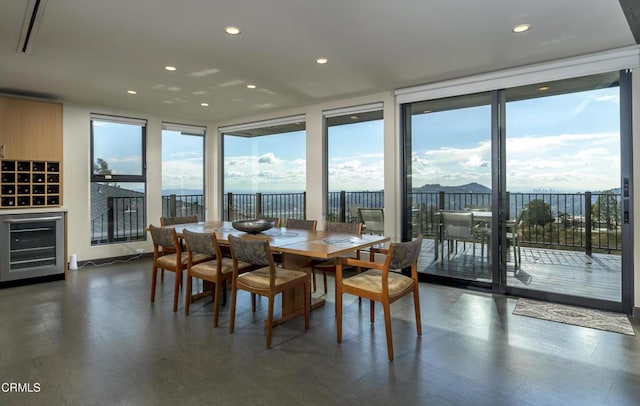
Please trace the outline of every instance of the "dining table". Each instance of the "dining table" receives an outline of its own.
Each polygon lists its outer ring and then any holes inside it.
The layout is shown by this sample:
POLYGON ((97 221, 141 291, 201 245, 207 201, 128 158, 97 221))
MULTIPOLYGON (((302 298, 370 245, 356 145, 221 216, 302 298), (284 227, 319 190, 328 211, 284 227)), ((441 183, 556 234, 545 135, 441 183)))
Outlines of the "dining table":
MULTIPOLYGON (((256 238, 268 239, 272 252, 282 254, 282 263, 285 268, 301 270, 311 273, 311 264, 313 260, 319 259, 324 260, 341 256, 346 256, 354 252, 389 242, 391 238, 381 235, 331 233, 320 230, 308 230, 279 227, 252 234, 256 238)), ((179 238, 181 238, 185 229, 192 232, 205 233, 215 233, 219 244, 229 246, 229 235, 240 236, 249 234, 248 233, 234 229, 231 221, 213 221, 164 226, 174 228, 179 238)), ((280 317, 274 321, 274 326, 281 323, 304 314, 304 292, 302 288, 288 290, 282 294, 282 305, 280 317)), ((324 297, 312 297, 311 309, 315 309, 325 304, 324 297)))

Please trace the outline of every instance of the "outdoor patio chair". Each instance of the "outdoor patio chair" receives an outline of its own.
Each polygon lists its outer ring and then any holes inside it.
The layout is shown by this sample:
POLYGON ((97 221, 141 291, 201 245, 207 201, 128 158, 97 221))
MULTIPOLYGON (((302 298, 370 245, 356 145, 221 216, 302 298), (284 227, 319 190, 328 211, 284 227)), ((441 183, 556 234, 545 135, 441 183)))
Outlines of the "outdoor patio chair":
POLYGON ((384 234, 384 212, 382 208, 359 208, 359 213, 361 220, 363 224, 363 232, 369 234, 375 234, 380 235, 384 234))
POLYGON ((444 244, 446 240, 448 247, 447 255, 450 258, 452 246, 457 254, 457 243, 460 241, 465 243, 469 242, 473 244, 473 259, 475 262, 475 243, 482 238, 474 221, 473 213, 469 212, 459 212, 443 211, 440 213, 442 226, 442 238, 440 241, 440 249, 444 259, 444 244))

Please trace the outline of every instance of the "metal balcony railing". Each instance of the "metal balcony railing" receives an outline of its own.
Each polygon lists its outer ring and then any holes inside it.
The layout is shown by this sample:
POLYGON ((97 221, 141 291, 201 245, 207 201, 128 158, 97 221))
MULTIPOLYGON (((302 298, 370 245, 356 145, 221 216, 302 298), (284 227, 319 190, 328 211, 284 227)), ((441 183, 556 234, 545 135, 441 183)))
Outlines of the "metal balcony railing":
MULTIPOLYGON (((544 247, 556 249, 584 250, 588 256, 595 250, 608 253, 618 253, 622 250, 621 227, 621 195, 609 192, 599 193, 586 192, 584 193, 507 193, 507 218, 515 219, 523 210, 527 210, 518 233, 521 245, 536 247, 544 247)), ((413 209, 419 211, 421 220, 418 227, 425 236, 435 236, 435 213, 441 210, 463 210, 469 206, 491 206, 491 197, 490 193, 453 193, 436 192, 432 193, 410 193, 413 209)))
MULTIPOLYGON (((583 250, 588 256, 594 251, 618 254, 622 250, 621 227, 621 195, 610 192, 596 193, 586 192, 582 193, 507 193, 507 218, 514 219, 526 208, 527 213, 518 232, 521 244, 525 246, 575 250, 583 250)), ((111 242, 141 240, 146 238, 144 230, 146 223, 143 197, 113 197, 108 199, 108 209, 92 218, 92 244, 102 244, 111 242)), ((223 219, 231 221, 261 217, 279 217, 284 222, 287 218, 304 219, 306 211, 306 192, 298 193, 250 194, 228 193, 224 195, 223 219)), ((468 193, 422 192, 409 194, 412 209, 411 224, 414 235, 421 233, 427 237, 434 237, 436 230, 436 213, 440 210, 462 210, 470 206, 491 206, 491 193, 468 193)), ((357 221, 357 208, 384 208, 384 191, 368 191, 348 192, 342 191, 328 193, 327 221, 357 221)), ((169 195, 162 198, 162 212, 164 216, 180 216, 196 214, 204 220, 204 195, 169 195)))
POLYGON ((137 241, 146 239, 146 229, 145 197, 107 197, 107 209, 92 218, 91 223, 91 244, 96 245, 128 241, 137 241))

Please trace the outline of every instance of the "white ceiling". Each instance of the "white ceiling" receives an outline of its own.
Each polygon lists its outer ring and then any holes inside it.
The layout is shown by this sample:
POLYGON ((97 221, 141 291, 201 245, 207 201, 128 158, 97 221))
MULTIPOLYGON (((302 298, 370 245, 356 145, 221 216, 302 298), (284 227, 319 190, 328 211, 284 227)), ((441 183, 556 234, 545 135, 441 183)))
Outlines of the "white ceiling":
POLYGON ((618 0, 311 0, 48 0, 29 54, 17 52, 28 0, 1 0, 0 5, 0 93, 13 93, 157 114, 197 121, 226 121, 284 109, 534 63, 633 45, 634 37, 618 0), (519 23, 531 23, 531 31, 514 35, 510 28, 519 23), (227 25, 239 26, 243 33, 233 38, 223 32, 227 25), (314 63, 320 56, 330 59, 326 66, 314 63), (175 73, 163 70, 165 64, 177 66, 175 73), (136 89, 138 95, 127 95, 127 89, 136 89), (245 87, 251 82, 258 86, 252 90, 245 87), (209 102, 209 107, 201 107, 200 102, 209 102))

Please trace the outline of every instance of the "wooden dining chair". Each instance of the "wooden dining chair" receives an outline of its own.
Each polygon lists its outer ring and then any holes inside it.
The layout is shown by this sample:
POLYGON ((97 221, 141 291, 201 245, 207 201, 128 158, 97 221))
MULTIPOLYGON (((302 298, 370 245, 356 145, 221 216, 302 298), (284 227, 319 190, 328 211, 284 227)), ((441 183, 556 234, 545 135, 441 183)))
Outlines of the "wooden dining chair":
POLYGON ((370 260, 366 261, 349 258, 338 258, 336 270, 336 304, 337 326, 337 342, 342 343, 342 334, 343 294, 347 293, 371 300, 370 301, 370 322, 374 322, 375 301, 380 302, 383 307, 389 361, 394 359, 391 325, 390 304, 409 294, 413 293, 416 324, 418 337, 422 335, 420 312, 417 264, 423 238, 420 234, 415 240, 409 242, 391 243, 388 249, 381 249, 371 248, 370 253, 370 260), (343 278, 343 270, 346 265, 360 267, 368 270, 347 278, 343 278), (385 254, 385 263, 379 263, 374 261, 376 253, 385 254), (390 270, 399 270, 410 267, 411 277, 390 270))
MULTIPOLYGON (((313 262, 311 266, 312 274, 313 292, 316 292, 317 288, 316 279, 316 272, 322 272, 324 285, 324 293, 327 294, 327 272, 335 274, 336 268, 336 258, 330 258, 332 259, 313 262)), ((349 234, 362 235, 362 223, 332 222, 326 222, 325 229, 328 233, 345 234, 349 234)), ((356 251, 353 256, 357 259, 360 259, 360 251, 356 251)))
POLYGON ((317 220, 303 220, 297 219, 287 218, 285 224, 285 228, 295 229, 308 230, 315 231, 317 226, 317 220))
MULTIPOLYGON (((195 278, 213 283, 213 292, 214 310, 213 321, 214 327, 218 327, 219 313, 221 300, 226 304, 226 282, 231 283, 233 275, 233 261, 229 258, 223 256, 220 246, 214 233, 201 233, 191 232, 184 228, 183 234, 187 250, 187 281, 185 299, 185 315, 189 316, 190 306, 191 302, 200 295, 192 293, 192 279, 195 278), (196 262, 195 259, 202 255, 207 256, 213 259, 202 262, 196 262)), ((238 272, 242 272, 251 269, 251 265, 243 262, 238 262, 238 272)))
POLYGON ((266 348, 271 348, 275 296, 289 289, 293 289, 302 286, 304 291, 304 308, 305 330, 309 328, 309 319, 311 294, 310 289, 310 278, 307 272, 282 268, 276 268, 271 251, 268 239, 246 236, 242 238, 229 235, 229 240, 233 263, 233 277, 230 325, 230 333, 234 333, 237 295, 237 290, 243 290, 251 293, 252 301, 252 312, 256 312, 255 295, 268 296, 268 311, 266 327, 266 348), (262 267, 249 272, 239 273, 242 262, 262 267))
POLYGON ((199 223, 199 216, 196 214, 187 216, 167 217, 160 217, 160 222, 161 226, 165 226, 182 224, 195 223, 199 223))
MULTIPOLYGON (((149 225, 149 230, 152 238, 154 251, 153 256, 151 296, 151 304, 155 301, 156 284, 158 269, 170 271, 175 273, 174 291, 173 308, 173 312, 177 312, 179 290, 182 280, 182 271, 188 268, 188 260, 187 256, 183 254, 182 248, 177 236, 176 229, 169 227, 166 228, 149 225)), ((209 255, 198 254, 192 257, 192 263, 200 263, 211 259, 209 255)))
MULTIPOLYGON (((199 223, 199 218, 197 214, 193 214, 195 215, 184 216, 164 217, 160 217, 160 226, 162 227, 174 225, 193 223, 199 223)), ((186 247, 181 239, 179 239, 183 254, 186 250, 186 247)), ((161 281, 164 282, 164 270, 161 270, 161 281)), ((170 249, 165 249, 165 253, 170 253, 170 249)))
POLYGON ((262 216, 258 216, 257 219, 267 220, 268 221, 273 221, 273 227, 276 228, 280 228, 281 226, 281 221, 280 217, 274 217, 262 216))

